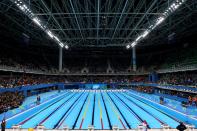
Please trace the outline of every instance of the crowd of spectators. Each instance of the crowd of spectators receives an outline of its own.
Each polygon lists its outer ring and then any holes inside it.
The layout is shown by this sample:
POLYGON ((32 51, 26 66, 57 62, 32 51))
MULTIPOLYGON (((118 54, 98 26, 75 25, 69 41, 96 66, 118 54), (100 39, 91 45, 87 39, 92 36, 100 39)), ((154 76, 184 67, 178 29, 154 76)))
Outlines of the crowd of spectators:
POLYGON ((133 89, 140 92, 149 93, 150 94, 154 92, 154 91, 153 87, 145 86, 136 86, 138 87, 133 87, 133 89))
POLYGON ((34 85, 46 83, 46 84, 49 83, 65 82, 66 80, 62 77, 55 77, 39 76, 27 76, 21 75, 23 76, 7 77, 0 77, 0 88, 10 88, 23 86, 30 85, 34 85))
POLYGON ((24 99, 24 97, 22 93, 16 92, 3 92, 5 93, 1 93, 0 96, 0 114, 10 109, 13 109, 19 107, 22 103, 24 99))
POLYGON ((161 74, 158 82, 160 84, 168 85, 166 84, 176 85, 180 85, 193 86, 197 86, 197 73, 195 72, 184 72, 180 73, 173 73, 161 74))
POLYGON ((137 77, 132 76, 128 77, 130 76, 48 76, 28 75, 24 75, 24 74, 20 76, 14 76, 0 77, 0 88, 10 88, 23 86, 28 85, 35 85, 45 83, 56 83, 60 82, 67 83, 72 82, 89 83, 112 83, 116 82, 123 83, 135 82, 144 81, 146 77, 142 76, 135 76, 137 77))
POLYGON ((33 61, 26 62, 20 61, 22 62, 18 61, 15 61, 15 60, 11 58, 7 59, 8 58, 2 58, 1 56, 0 61, 0 68, 5 69, 15 70, 21 72, 21 71, 24 72, 44 72, 46 73, 51 71, 54 70, 53 68, 49 69, 49 67, 48 67, 44 64, 42 64, 42 63, 38 61, 39 62, 33 61), (35 63, 39 63, 39 65, 37 64, 35 63))

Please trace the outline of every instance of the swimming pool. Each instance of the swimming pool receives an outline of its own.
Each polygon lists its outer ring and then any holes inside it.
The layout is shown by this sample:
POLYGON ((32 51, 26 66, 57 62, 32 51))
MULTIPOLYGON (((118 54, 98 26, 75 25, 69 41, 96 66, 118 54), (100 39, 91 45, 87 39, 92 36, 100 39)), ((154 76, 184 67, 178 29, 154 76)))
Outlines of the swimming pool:
MULTIPOLYGON (((141 124, 143 120, 146 120, 150 127, 151 128, 162 128, 162 125, 168 125, 172 128, 175 128, 181 120, 185 123, 195 125, 197 128, 197 119, 193 117, 187 116, 167 107, 161 105, 144 97, 143 96, 129 90, 65 90, 60 93, 54 92, 55 95, 51 95, 54 93, 50 93, 50 97, 47 101, 43 101, 40 105, 34 106, 26 110, 11 117, 7 118, 7 128, 11 128, 15 124, 21 125, 21 128, 35 128, 39 125, 44 125, 48 129, 61 129, 65 126, 67 126, 71 129, 88 129, 88 125, 93 125, 95 129, 112 129, 112 126, 116 125, 121 129, 135 129, 141 124)), ((31 98, 27 100, 31 103, 36 100, 31 98)), ((44 93, 41 98, 45 98, 44 93)), ((25 105, 29 104, 26 100, 25 105)))

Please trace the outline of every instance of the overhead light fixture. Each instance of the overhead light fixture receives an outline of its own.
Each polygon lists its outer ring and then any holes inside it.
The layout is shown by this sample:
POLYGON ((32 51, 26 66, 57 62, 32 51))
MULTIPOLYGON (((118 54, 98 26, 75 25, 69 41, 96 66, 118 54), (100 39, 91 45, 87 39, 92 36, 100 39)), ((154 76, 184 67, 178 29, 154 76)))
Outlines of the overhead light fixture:
POLYGON ((132 43, 131 46, 132 47, 133 47, 138 43, 136 41, 132 43))
POLYGON ((149 30, 146 30, 142 35, 143 39, 144 38, 149 34, 149 30))
POLYGON ((164 17, 159 17, 155 25, 156 26, 157 26, 162 23, 165 19, 164 17))
POLYGON ((64 45, 64 44, 60 42, 59 44, 61 48, 62 47, 63 49, 64 45))
POLYGON ((69 48, 68 45, 65 45, 65 48, 68 49, 69 48))
POLYGON ((127 45, 126 48, 129 49, 130 47, 130 45, 127 45))
POLYGON ((139 41, 141 38, 141 36, 138 36, 135 41, 139 41))
POLYGON ((46 25, 43 25, 43 21, 42 23, 41 20, 37 17, 35 15, 31 10, 25 3, 25 2, 22 1, 24 0, 10 0, 14 3, 15 3, 18 8, 25 14, 37 25, 44 31, 47 33, 50 38, 54 39, 57 44, 58 42, 58 45, 62 48, 65 46, 66 49, 70 48, 67 46, 69 45, 64 45, 57 36, 50 31, 46 25))
POLYGON ((34 23, 35 23, 39 26, 41 26, 41 24, 38 18, 36 17, 32 19, 34 23))
POLYGON ((52 39, 54 36, 52 32, 48 30, 47 33, 52 39))
POLYGON ((132 47, 136 46, 139 41, 143 39, 141 38, 144 38, 153 30, 159 25, 172 13, 182 5, 186 0, 176 0, 169 6, 170 7, 166 9, 162 14, 162 16, 158 17, 155 21, 155 23, 151 24, 148 29, 144 32, 143 31, 142 35, 138 36, 131 45, 130 42, 126 47, 128 50, 131 46, 132 47))

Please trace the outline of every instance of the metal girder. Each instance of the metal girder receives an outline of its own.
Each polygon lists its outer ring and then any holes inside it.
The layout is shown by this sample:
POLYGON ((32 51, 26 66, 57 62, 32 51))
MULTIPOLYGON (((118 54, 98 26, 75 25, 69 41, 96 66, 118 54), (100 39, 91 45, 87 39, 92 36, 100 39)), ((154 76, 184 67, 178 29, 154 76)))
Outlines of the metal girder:
POLYGON ((127 7, 128 0, 126 0, 125 4, 123 8, 120 16, 118 20, 118 22, 113 33, 112 38, 113 39, 115 35, 117 29, 119 25, 124 12, 125 12, 125 8, 127 7))
POLYGON ((82 39, 84 39, 80 28, 79 22, 77 16, 75 12, 75 10, 73 6, 72 0, 69 0, 71 7, 75 17, 77 24, 78 27, 81 35, 82 39))
MULTIPOLYGON (((55 29, 50 29, 56 31, 62 30, 67 31, 76 31, 80 29, 76 28, 65 28, 59 29, 53 28, 55 29)), ((115 30, 127 30, 132 31, 133 30, 137 30, 141 31, 146 30, 145 28, 137 29, 123 28, 119 28, 115 30)), ((82 28, 79 30, 103 30, 103 28, 82 28)), ((114 30, 114 28, 104 28, 107 30, 114 30)))
MULTIPOLYGON (((62 29, 62 28, 56 18, 51 14, 51 16, 60 29, 62 29)), ((42 4, 43 4, 47 11, 48 12, 50 12, 49 8, 47 6, 44 1, 45 0, 40 0, 42 4)), ((60 31, 65 35, 63 36, 67 37, 66 33, 62 30, 60 31)))
MULTIPOLYGON (((98 1, 86 0, 82 1, 76 0, 56 0, 58 1, 50 0, 22 0, 29 4, 32 10, 34 11, 35 15, 45 22, 52 32, 58 35, 63 42, 69 42, 69 45, 74 46, 89 46, 93 47, 102 46, 125 46, 125 42, 135 39, 137 34, 143 32, 154 19, 162 14, 163 10, 167 8, 171 0, 153 0, 149 1, 141 0, 123 0, 119 1, 105 0, 96 0, 98 1)), ((186 30, 189 25, 184 25, 184 29, 182 25, 187 19, 191 19, 192 15, 187 15, 197 13, 197 0, 188 0, 184 5, 159 27, 156 31, 162 32, 160 34, 144 40, 141 45, 148 45, 157 43, 162 44, 161 40, 165 38, 167 33, 168 33, 172 30, 180 33, 186 30)), ((46 43, 43 39, 43 35, 39 35, 39 28, 35 28, 31 21, 25 18, 21 11, 14 6, 6 0, 2 0, 0 3, 0 12, 6 16, 8 16, 8 25, 14 25, 13 23, 36 39, 42 41, 46 44, 46 43)), ((197 21, 191 21, 195 24, 197 21)), ((2 24, 3 22, 1 19, 0 21, 2 24)))
POLYGON ((99 25, 100 19, 99 15, 100 11, 100 0, 96 0, 98 1, 97 4, 97 31, 96 35, 97 39, 97 46, 99 43, 99 38, 98 40, 99 36, 99 25))
MULTIPOLYGON (((133 33, 136 28, 138 28, 139 24, 143 21, 147 14, 146 13, 147 13, 151 10, 158 0, 153 0, 152 4, 150 6, 147 10, 145 14, 143 15, 134 27, 134 30, 131 31, 127 37, 130 37, 133 33)), ((125 42, 127 40, 126 38, 125 42)))
POLYGON ((152 15, 160 15, 163 13, 154 12, 150 13, 152 12, 148 13, 144 12, 130 12, 126 13, 112 12, 98 12, 100 13, 94 12, 77 12, 73 13, 67 12, 63 12, 61 13, 35 13, 35 15, 39 16, 43 16, 54 15, 52 16, 61 15, 75 15, 73 14, 80 15, 99 15, 97 14, 104 15, 145 15, 143 14, 152 15))

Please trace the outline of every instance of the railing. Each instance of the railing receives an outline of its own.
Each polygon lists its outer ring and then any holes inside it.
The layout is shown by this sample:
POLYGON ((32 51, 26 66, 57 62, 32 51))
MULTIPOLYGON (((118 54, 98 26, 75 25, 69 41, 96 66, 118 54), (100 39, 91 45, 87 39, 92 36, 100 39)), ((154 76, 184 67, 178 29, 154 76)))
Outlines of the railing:
MULTIPOLYGON (((120 75, 118 76, 137 75, 148 75, 149 73, 149 71, 145 71, 129 72, 123 72, 109 73, 89 73, 73 72, 69 72, 71 73, 66 72, 62 72, 54 71, 56 72, 47 71, 43 71, 35 69, 22 69, 18 67, 14 67, 2 65, 0 65, 0 71, 8 71, 22 73, 40 74, 45 75, 52 75, 65 76, 63 75, 72 76, 87 76, 85 75, 92 76, 113 76, 120 75)), ((194 65, 190 65, 178 67, 172 67, 165 69, 159 69, 155 71, 158 73, 170 73, 182 71, 190 71, 197 70, 197 64, 192 64, 194 65)))
POLYGON ((197 64, 193 64, 195 65, 190 65, 178 67, 173 67, 165 69, 161 69, 157 70, 157 73, 169 73, 183 71, 190 71, 197 70, 197 64))
MULTIPOLYGON (((70 130, 68 126, 64 126, 64 128, 62 129, 56 130, 58 129, 44 129, 46 128, 42 125, 37 126, 37 128, 35 129, 31 128, 27 129, 21 129, 20 125, 15 125, 11 128, 13 129, 6 129, 6 131, 35 131, 33 130, 38 131, 102 131, 100 130, 94 129, 94 126, 93 125, 89 125, 88 128, 89 129, 84 129, 80 130, 76 129, 77 130, 70 130)), ((115 125, 112 128, 112 130, 101 130, 104 131, 146 131, 144 130, 151 131, 177 131, 177 129, 173 129, 168 126, 164 125, 163 124, 161 129, 145 129, 147 128, 141 125, 139 125, 137 129, 126 129, 128 130, 119 129, 119 127, 115 125)), ((197 129, 193 128, 195 127, 191 125, 186 125, 187 128, 186 131, 197 131, 197 129)))
POLYGON ((55 72, 53 73, 49 71, 45 71, 30 69, 22 69, 18 67, 14 67, 8 66, 0 65, 0 71, 8 71, 22 73, 40 74, 47 75, 61 75, 59 76, 63 75, 62 76, 66 75, 75 76, 80 76, 87 75, 94 76, 101 75, 99 76, 103 75, 101 76, 106 75, 112 75, 110 76, 119 75, 145 75, 150 73, 146 72, 129 72, 131 73, 125 72, 109 73, 89 73, 73 72, 69 73, 59 72, 55 72))

